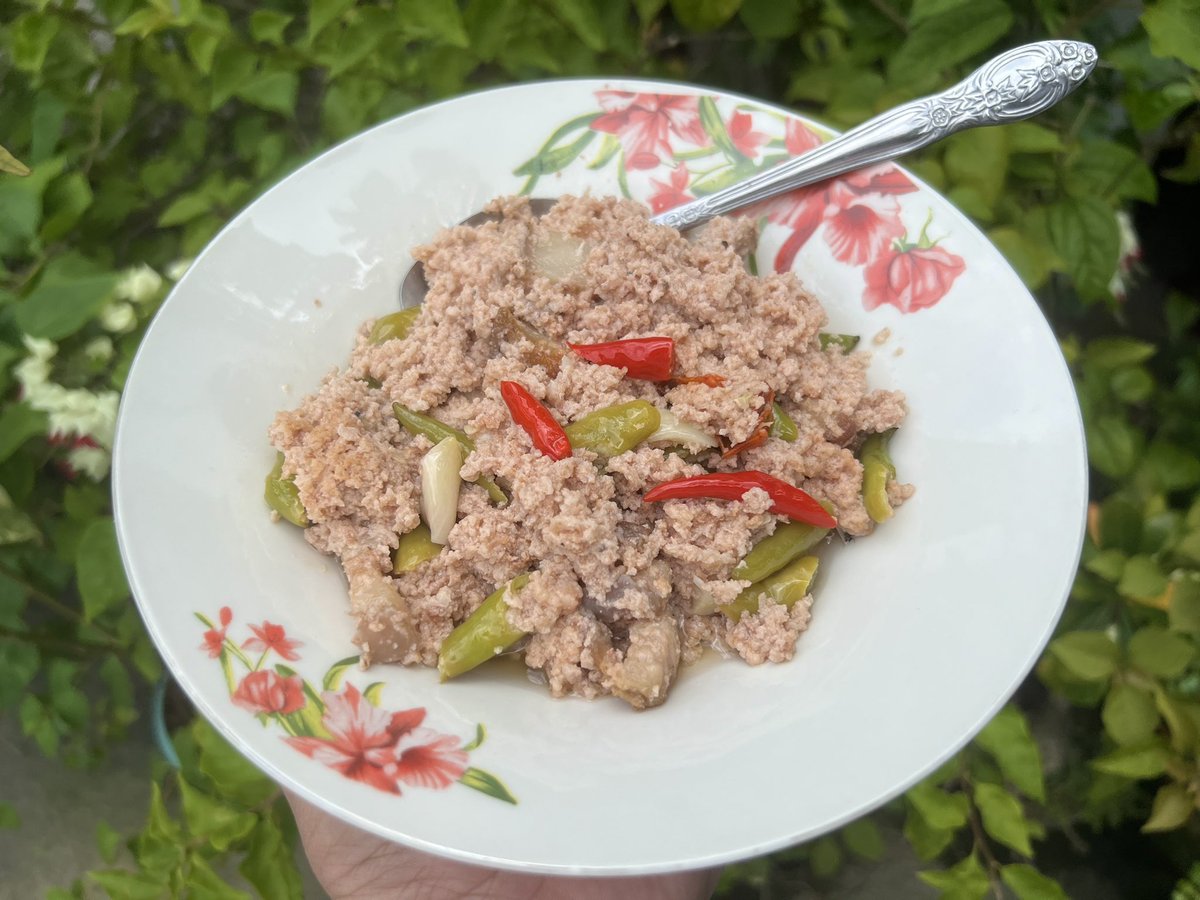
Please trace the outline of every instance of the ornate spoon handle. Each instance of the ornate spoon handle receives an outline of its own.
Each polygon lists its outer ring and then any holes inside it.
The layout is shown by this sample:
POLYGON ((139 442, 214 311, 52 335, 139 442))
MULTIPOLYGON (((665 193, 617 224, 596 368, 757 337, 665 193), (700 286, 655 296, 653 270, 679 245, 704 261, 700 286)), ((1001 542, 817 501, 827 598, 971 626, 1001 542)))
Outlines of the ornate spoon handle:
POLYGON ((999 55, 947 91, 901 105, 802 155, 734 185, 655 216, 653 221, 682 229, 691 228, 717 216, 782 193, 909 153, 961 130, 1016 121, 1032 117, 1055 105, 1090 75, 1098 60, 1097 52, 1091 44, 1064 40, 1052 40, 1025 45, 999 55))

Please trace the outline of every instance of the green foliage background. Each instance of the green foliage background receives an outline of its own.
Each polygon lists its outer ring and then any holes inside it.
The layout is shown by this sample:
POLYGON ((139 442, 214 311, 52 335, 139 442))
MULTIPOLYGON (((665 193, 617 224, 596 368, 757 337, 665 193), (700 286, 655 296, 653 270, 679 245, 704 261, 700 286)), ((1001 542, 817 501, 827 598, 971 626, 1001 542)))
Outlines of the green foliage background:
MULTIPOLYGON (((949 898, 1066 896, 1051 876, 1072 855, 1092 863, 1116 835, 1123 852, 1152 861, 1161 893, 1200 897, 1196 809, 1200 792, 1200 352, 1193 220, 1168 218, 1165 200, 1183 197, 1200 174, 1200 2, 1161 0, 1147 4, 1078 0, 379 0, 219 0, 9 0, 0 10, 0 204, 0 713, 15 716, 31 742, 66 765, 86 767, 147 714, 146 690, 162 672, 128 596, 114 541, 102 427, 143 331, 174 276, 236 211, 289 170, 363 127, 432 100, 511 80, 604 73, 664 77, 730 88, 802 109, 835 126, 849 126, 895 103, 944 87, 1001 48, 1054 35, 1096 43, 1104 64, 1082 90, 1034 124, 966 132, 909 162, 986 230, 1042 301, 1075 373, 1088 434, 1094 500, 1082 565, 1060 630, 1018 698, 957 759, 887 808, 813 844, 730 869, 721 889, 733 897, 785 896, 799 884, 827 884, 847 857, 879 859, 888 833, 900 830, 927 867, 919 876, 949 898), (1138 204, 1140 221, 1159 222, 1140 280, 1119 216, 1138 204), (79 433, 95 434, 99 447, 76 446, 79 433)), ((294 827, 276 789, 198 720, 174 734, 182 768, 157 778, 145 828, 127 837, 98 824, 99 847, 112 868, 90 873, 53 896, 294 898, 301 890, 293 863, 294 827)), ((0 827, 19 827, 19 811, 0 803, 0 827)))

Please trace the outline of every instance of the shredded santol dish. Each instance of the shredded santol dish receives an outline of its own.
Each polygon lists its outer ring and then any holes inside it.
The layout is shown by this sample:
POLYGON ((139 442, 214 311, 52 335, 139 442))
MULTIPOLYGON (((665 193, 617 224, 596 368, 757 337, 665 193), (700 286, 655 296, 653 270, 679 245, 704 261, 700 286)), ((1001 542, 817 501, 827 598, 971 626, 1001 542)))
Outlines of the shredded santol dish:
POLYGON ((279 413, 269 432, 279 460, 267 481, 267 502, 282 517, 302 527, 311 546, 337 557, 344 569, 362 662, 434 666, 451 679, 504 652, 519 653, 555 696, 618 696, 639 709, 662 704, 681 667, 715 644, 754 665, 789 660, 810 619, 816 548, 832 534, 865 536, 913 492, 895 480, 886 440, 906 415, 902 393, 867 389, 867 354, 853 351, 856 338, 824 333, 826 313, 792 273, 753 275, 754 222, 719 218, 689 237, 649 221, 645 209, 630 200, 566 196, 539 219, 522 198, 497 199, 488 208, 498 219, 476 227, 454 227, 415 251, 430 287, 424 305, 363 324, 345 370, 334 372, 295 409, 279 413))

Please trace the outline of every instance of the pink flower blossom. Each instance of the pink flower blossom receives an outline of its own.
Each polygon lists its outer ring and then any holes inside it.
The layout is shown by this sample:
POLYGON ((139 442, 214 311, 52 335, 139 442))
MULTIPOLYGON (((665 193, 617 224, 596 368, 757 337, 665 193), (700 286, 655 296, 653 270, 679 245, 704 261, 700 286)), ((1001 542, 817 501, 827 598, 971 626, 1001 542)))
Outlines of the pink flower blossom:
POLYGON ((244 677, 233 694, 232 699, 235 704, 256 714, 290 714, 303 708, 306 702, 302 682, 299 677, 293 676, 284 678, 270 670, 258 670, 250 673, 244 677))
POLYGON ((596 97, 604 113, 590 123, 593 130, 615 135, 622 145, 626 168, 633 170, 654 168, 672 155, 671 134, 691 144, 699 145, 705 143, 707 138, 699 118, 699 102, 697 97, 686 95, 655 94, 618 91, 597 91, 596 97))
POLYGON ((303 646, 302 642, 290 640, 286 636, 283 626, 264 621, 261 626, 250 625, 250 629, 256 636, 243 641, 242 648, 257 652, 275 651, 285 660, 294 661, 300 659, 299 654, 294 651, 296 647, 303 646))
POLYGON ((934 306, 947 292, 966 267, 961 258, 936 245, 928 247, 917 246, 895 251, 878 259, 865 269, 866 287, 863 297, 864 306, 870 310, 887 303, 906 313, 934 306))
POLYGON ((651 183, 657 190, 649 199, 649 204, 654 213, 661 213, 694 199, 686 191, 690 176, 689 172, 683 165, 679 165, 671 172, 669 182, 662 182, 651 178, 651 183))
POLYGON ((752 116, 748 113, 740 111, 734 111, 725 127, 736 149, 747 157, 753 160, 758 154, 758 149, 770 139, 768 134, 753 130, 753 123, 752 116))
POLYGON ((226 636, 226 631, 232 620, 232 613, 229 607, 222 607, 219 612, 219 620, 222 628, 212 628, 205 631, 203 635, 204 644, 200 645, 200 649, 206 651, 210 658, 218 658, 221 654, 226 636))

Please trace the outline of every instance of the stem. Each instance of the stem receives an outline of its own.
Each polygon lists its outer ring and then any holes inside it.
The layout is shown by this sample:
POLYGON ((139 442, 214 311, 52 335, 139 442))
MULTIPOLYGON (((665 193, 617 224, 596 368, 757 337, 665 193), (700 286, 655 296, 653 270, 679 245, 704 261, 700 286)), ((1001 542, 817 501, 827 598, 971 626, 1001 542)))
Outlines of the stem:
POLYGON ((690 151, 675 152, 673 155, 676 160, 690 160, 703 158, 714 154, 720 152, 719 148, 713 146, 690 151))
MULTIPOLYGON (((236 644, 232 639, 225 637, 225 643, 230 652, 235 656, 251 671, 256 670, 258 666, 252 666, 248 658, 245 654, 236 644)), ((259 665, 261 666, 262 661, 260 658, 259 665)), ((266 653, 264 650, 264 658, 266 653)))
POLYGON ((126 650, 123 646, 117 643, 99 643, 77 638, 62 638, 38 632, 24 631, 0 625, 0 638, 7 638, 29 642, 49 650, 54 650, 60 654, 85 659, 89 652, 97 654, 126 650))
MULTIPOLYGON (((81 611, 67 605, 48 592, 36 586, 26 578, 4 566, 0 566, 0 576, 12 581, 26 593, 47 608, 65 618, 94 629, 110 642, 115 649, 121 649, 122 645, 117 635, 96 623, 86 620, 81 611)), ((87 645, 88 641, 81 639, 77 642, 87 645)))
POLYGON ((871 5, 905 34, 909 33, 909 26, 905 18, 885 0, 871 0, 871 5))

